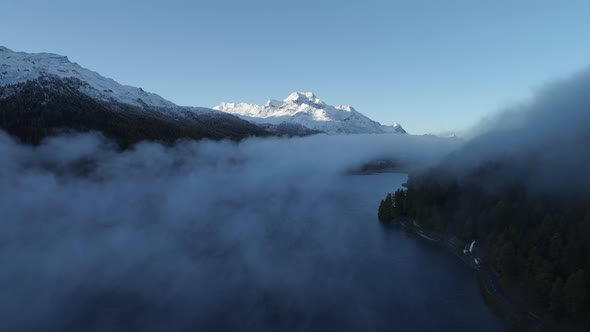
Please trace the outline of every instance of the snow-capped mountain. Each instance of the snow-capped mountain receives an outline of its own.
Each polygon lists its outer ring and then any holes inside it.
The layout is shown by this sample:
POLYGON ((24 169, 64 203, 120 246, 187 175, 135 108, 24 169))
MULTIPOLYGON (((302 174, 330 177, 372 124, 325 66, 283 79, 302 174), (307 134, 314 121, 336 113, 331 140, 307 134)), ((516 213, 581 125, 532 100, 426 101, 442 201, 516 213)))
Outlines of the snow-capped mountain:
POLYGON ((172 141, 182 138, 238 139, 254 135, 259 136, 271 135, 269 131, 232 115, 201 107, 181 107, 155 94, 147 92, 140 88, 120 84, 95 72, 69 61, 67 57, 48 53, 31 54, 22 52, 15 52, 5 47, 0 46, 0 112, 2 116, 0 128, 23 141, 30 143, 38 143, 44 138, 57 132, 70 131, 98 131, 124 145, 129 145, 144 140, 172 141))
POLYGON ((82 67, 76 63, 70 62, 66 56, 48 53, 39 53, 33 54, 22 52, 15 52, 5 47, 0 46, 0 85, 14 84, 36 79, 43 76, 52 76, 60 78, 75 78, 85 83, 79 90, 85 94, 91 97, 105 101, 114 101, 137 106, 147 106, 170 108, 174 108, 178 106, 153 93, 147 92, 140 88, 120 84, 93 71, 82 67))
POLYGON ((270 100, 264 105, 260 105, 244 103, 222 103, 212 109, 236 115, 248 121, 258 124, 278 125, 283 124, 294 124, 303 126, 312 130, 320 131, 329 134, 390 133, 406 133, 402 127, 395 123, 391 126, 383 125, 365 116, 350 106, 331 106, 322 101, 311 92, 294 92, 282 101, 270 100))

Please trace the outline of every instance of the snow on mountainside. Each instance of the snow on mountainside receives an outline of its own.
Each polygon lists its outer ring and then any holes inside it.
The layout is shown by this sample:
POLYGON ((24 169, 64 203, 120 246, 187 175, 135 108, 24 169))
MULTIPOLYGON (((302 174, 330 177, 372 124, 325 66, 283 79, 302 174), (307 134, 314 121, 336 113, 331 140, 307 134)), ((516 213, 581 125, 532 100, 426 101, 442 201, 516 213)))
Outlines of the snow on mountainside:
MULTIPOLYGON (((48 53, 31 54, 13 51, 0 45, 0 129, 23 142, 30 144, 38 144, 45 138, 65 132, 79 132, 96 131, 126 147, 145 140, 165 142, 173 142, 179 139, 241 139, 253 136, 277 135, 283 128, 273 128, 273 132, 232 115, 207 108, 178 106, 153 93, 149 93, 140 88, 123 85, 69 61, 67 57, 48 53)), ((292 128, 286 128, 296 133, 292 128)))
POLYGON ((15 52, 0 45, 0 86, 20 83, 46 76, 54 76, 60 78, 76 78, 88 85, 79 88, 81 92, 93 98, 104 101, 113 101, 143 107, 176 108, 175 104, 155 94, 147 92, 140 88, 120 84, 93 71, 82 67, 76 63, 70 62, 67 57, 49 53, 37 53, 33 54, 22 52, 15 52))
POLYGON ((236 115, 244 119, 257 124, 268 124, 272 125, 289 124, 297 124, 313 130, 321 131, 330 134, 386 133, 406 133, 404 129, 399 125, 386 126, 372 120, 360 113, 350 106, 332 106, 325 103, 310 92, 294 92, 282 101, 270 100, 263 106, 254 104, 240 103, 222 103, 213 109, 236 115))

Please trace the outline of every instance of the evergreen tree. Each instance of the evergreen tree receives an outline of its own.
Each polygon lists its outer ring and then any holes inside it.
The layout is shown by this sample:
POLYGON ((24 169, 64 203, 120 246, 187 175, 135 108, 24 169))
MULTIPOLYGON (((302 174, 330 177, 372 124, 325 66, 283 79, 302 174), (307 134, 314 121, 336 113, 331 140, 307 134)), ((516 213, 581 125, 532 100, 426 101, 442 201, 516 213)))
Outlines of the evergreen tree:
POLYGON ((387 194, 386 199, 382 200, 379 206, 378 215, 379 220, 384 223, 390 222, 393 218, 393 202, 391 194, 387 194))
POLYGON ((472 218, 468 218, 464 225, 463 230, 463 236, 464 240, 468 241, 474 238, 475 236, 474 222, 472 218))
POLYGON ((483 178, 499 179, 494 166, 466 176, 460 182, 446 176, 444 172, 434 169, 418 175, 410 175, 406 191, 398 191, 385 198, 380 206, 380 212, 390 220, 400 216, 412 216, 423 228, 450 232, 454 236, 463 236, 467 241, 477 238, 483 242, 482 253, 509 287, 514 287, 528 295, 528 300, 548 309, 556 318, 577 319, 590 315, 590 277, 583 271, 590 271, 590 202, 581 204, 552 199, 548 196, 530 195, 524 182, 517 187, 502 189, 500 184, 490 190, 479 185, 483 178))
POLYGON ((550 309, 553 314, 558 317, 562 316, 563 308, 563 290, 564 284, 562 279, 558 277, 553 283, 550 295, 550 309))
POLYGON ((569 314, 575 318, 581 318, 585 314, 588 294, 586 275, 584 270, 580 270, 569 276, 564 287, 564 303, 569 314))
POLYGON ((394 193, 393 202, 393 216, 396 217, 405 216, 406 214, 406 192, 403 190, 399 189, 394 193))

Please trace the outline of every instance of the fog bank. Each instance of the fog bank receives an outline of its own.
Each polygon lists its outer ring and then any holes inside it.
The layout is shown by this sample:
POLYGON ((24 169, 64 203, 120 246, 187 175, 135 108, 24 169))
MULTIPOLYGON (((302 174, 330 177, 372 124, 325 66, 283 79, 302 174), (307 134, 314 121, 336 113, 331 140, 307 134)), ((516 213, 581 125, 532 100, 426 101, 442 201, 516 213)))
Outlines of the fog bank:
MULTIPOLYGON (((37 147, 20 145, 2 133, 0 137, 0 205, 2 228, 0 238, 0 330, 85 330, 90 326, 104 330, 126 327, 145 331, 217 326, 226 318, 231 326, 240 326, 222 308, 253 308, 251 312, 238 314, 255 322, 262 318, 250 298, 234 298, 235 291, 247 289, 290 299, 294 308, 313 310, 305 296, 314 293, 315 264, 329 264, 332 257, 345 257, 351 253, 337 223, 347 213, 344 209, 351 195, 339 185, 347 171, 375 159, 392 159, 413 167, 426 167, 461 144, 456 140, 400 135, 315 136, 302 138, 249 139, 241 142, 184 142, 169 147, 145 142, 130 150, 117 151, 112 143, 95 134, 71 135, 52 138, 37 147), (322 254, 309 256, 311 250, 322 254)), ((318 276, 332 279, 340 276, 318 276)))
POLYGON ((505 168, 497 177, 490 179, 487 185, 506 183, 517 177, 531 192, 562 196, 590 196, 590 174, 587 167, 590 162, 590 103, 590 70, 585 70, 569 78, 548 84, 537 92, 532 100, 501 111, 481 121, 472 131, 473 138, 458 152, 447 158, 445 166, 459 172, 471 172, 480 167, 498 164, 505 168))

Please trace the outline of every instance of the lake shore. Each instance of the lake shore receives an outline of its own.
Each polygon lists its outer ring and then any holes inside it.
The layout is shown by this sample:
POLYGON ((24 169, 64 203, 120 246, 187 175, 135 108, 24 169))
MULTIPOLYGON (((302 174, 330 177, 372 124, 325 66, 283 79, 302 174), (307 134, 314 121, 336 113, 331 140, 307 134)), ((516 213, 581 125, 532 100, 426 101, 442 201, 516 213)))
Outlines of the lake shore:
POLYGON ((482 295, 486 303, 500 316, 508 322, 513 330, 518 331, 556 331, 549 324, 529 310, 516 304, 501 286, 498 278, 486 262, 475 256, 464 254, 465 244, 457 237, 446 234, 425 230, 413 220, 400 218, 390 225, 399 225, 407 232, 415 235, 442 248, 447 252, 458 258, 475 272, 478 284, 482 295), (478 258, 478 263, 474 260, 478 258))

